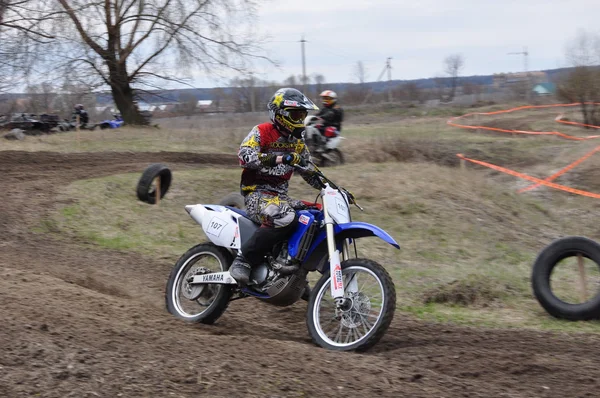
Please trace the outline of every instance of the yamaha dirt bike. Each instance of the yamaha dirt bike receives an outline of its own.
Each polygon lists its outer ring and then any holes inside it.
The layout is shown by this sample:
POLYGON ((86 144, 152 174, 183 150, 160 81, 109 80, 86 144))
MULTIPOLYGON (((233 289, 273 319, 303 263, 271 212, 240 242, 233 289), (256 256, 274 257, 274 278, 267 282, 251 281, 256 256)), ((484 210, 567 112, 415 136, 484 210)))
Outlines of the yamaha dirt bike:
POLYGON ((309 147, 315 163, 320 167, 342 165, 345 161, 344 155, 339 148, 344 139, 336 128, 332 126, 325 128, 325 135, 321 134, 318 126, 322 123, 322 119, 313 115, 309 115, 304 119, 305 131, 305 140, 309 147))
POLYGON ((356 239, 375 235, 399 250, 399 246, 389 234, 375 225, 351 221, 350 205, 354 204, 362 210, 351 193, 335 184, 317 170, 324 183, 320 194, 323 204, 313 203, 311 209, 298 211, 297 228, 288 241, 274 247, 271 255, 265 257, 264 263, 253 267, 249 285, 239 287, 228 271, 236 253, 259 226, 248 218, 243 210, 227 206, 199 204, 184 206, 188 213, 203 229, 210 242, 200 244, 190 249, 178 260, 169 277, 166 289, 166 306, 170 313, 186 321, 212 324, 223 314, 230 301, 251 296, 277 306, 289 306, 299 300, 307 287, 307 273, 315 271, 323 274, 310 293, 307 311, 307 324, 310 335, 316 344, 332 350, 365 350, 377 343, 388 329, 394 315, 396 303, 395 285, 384 267, 374 261, 357 257, 356 239), (351 245, 356 256, 350 258, 351 245))

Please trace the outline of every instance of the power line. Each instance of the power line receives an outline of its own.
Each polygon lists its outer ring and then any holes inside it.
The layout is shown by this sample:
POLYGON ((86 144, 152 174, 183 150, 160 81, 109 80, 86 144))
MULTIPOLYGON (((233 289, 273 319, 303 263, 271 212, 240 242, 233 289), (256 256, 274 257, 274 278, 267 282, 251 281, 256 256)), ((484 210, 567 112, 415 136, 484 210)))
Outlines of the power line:
POLYGON ((530 75, 528 69, 528 61, 529 53, 527 47, 523 47, 523 51, 521 52, 510 52, 506 55, 523 55, 523 60, 525 77, 526 81, 526 99, 529 103, 530 97, 531 86, 530 75))
MULTIPOLYGON (((391 80, 391 70, 392 68, 391 63, 392 57, 387 57, 385 65, 377 80, 377 82, 381 81, 381 80, 387 71, 388 77, 388 82, 387 86, 388 92, 388 101, 392 103, 393 97, 392 99, 391 80)), ((368 93, 363 101, 363 105, 364 104, 369 100, 373 93, 373 92, 372 88, 368 93)))

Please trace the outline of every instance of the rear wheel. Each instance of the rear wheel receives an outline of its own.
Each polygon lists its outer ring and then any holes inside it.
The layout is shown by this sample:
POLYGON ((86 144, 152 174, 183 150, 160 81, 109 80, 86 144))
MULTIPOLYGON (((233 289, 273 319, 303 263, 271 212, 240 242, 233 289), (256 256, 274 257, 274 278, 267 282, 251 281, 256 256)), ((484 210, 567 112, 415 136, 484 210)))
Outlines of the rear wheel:
POLYGON ((208 284, 200 285, 191 285, 190 281, 193 276, 206 273, 227 271, 233 260, 231 254, 226 250, 209 243, 198 245, 190 249, 178 260, 169 277, 167 284, 165 296, 167 310, 177 317, 189 322, 196 322, 208 324, 214 323, 224 312, 228 306, 232 291, 229 285, 208 284))
POLYGON ((313 289, 308 306, 307 325, 311 336, 314 342, 322 347, 333 350, 346 351, 354 350, 361 351, 368 349, 378 342, 388 329, 394 315, 396 303, 395 287, 391 278, 385 269, 377 263, 371 260, 355 258, 341 263, 345 291, 344 295, 345 303, 341 308, 336 305, 330 291, 331 278, 329 272, 325 273, 317 283, 313 289))

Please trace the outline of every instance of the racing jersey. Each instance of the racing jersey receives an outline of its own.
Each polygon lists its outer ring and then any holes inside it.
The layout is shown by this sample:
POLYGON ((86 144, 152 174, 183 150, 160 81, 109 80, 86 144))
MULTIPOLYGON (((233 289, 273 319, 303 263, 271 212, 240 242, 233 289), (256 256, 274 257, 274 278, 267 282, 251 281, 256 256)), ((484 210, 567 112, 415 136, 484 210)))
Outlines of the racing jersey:
MULTIPOLYGON (((311 157, 307 147, 302 139, 297 139, 290 135, 286 137, 281 134, 272 123, 264 123, 254 127, 241 144, 238 155, 241 167, 244 168, 241 179, 241 193, 245 196, 252 192, 261 191, 287 195, 290 180, 295 170, 293 166, 282 164, 276 164, 276 157, 292 152, 298 153, 306 162, 310 161, 311 157)), ((321 186, 320 178, 313 172, 312 165, 309 165, 309 170, 298 171, 305 181, 318 190, 321 186)))

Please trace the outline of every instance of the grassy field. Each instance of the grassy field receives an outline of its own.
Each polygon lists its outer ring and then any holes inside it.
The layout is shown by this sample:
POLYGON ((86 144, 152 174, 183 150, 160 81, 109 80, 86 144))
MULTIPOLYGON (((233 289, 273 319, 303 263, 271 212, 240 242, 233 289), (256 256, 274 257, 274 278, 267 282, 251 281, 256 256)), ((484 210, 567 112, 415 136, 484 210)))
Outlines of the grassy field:
MULTIPOLYGON (((400 310, 428 320, 499 327, 521 327, 578 331, 600 331, 597 322, 571 323, 554 320, 546 314, 532 297, 529 280, 531 266, 537 253, 555 238, 570 235, 584 235, 600 241, 600 233, 594 216, 600 206, 600 201, 543 188, 519 195, 515 189, 527 185, 518 179, 476 166, 459 170, 456 152, 544 178, 575 160, 595 146, 594 141, 574 142, 552 137, 525 137, 460 130, 446 125, 447 116, 387 114, 381 117, 355 115, 345 127, 343 150, 348 154, 349 164, 325 170, 328 175, 354 193, 366 212, 354 211, 354 219, 372 223, 384 228, 400 243, 402 250, 398 251, 373 239, 359 242, 359 254, 385 264, 396 282, 400 310)), ((235 168, 174 170, 174 180, 170 191, 159 207, 143 204, 134 195, 139 174, 127 174, 76 182, 66 188, 61 195, 72 200, 72 204, 58 207, 51 218, 43 221, 38 230, 93 242, 102 247, 136 252, 172 263, 189 247, 206 239, 200 229, 183 210, 185 204, 217 202, 224 195, 238 189, 240 170, 235 168)), ((241 123, 230 128, 152 129, 128 129, 82 133, 79 147, 74 133, 49 136, 18 143, 3 143, 2 149, 77 151, 149 151, 234 152, 249 128, 241 123)), ((505 126, 527 124, 538 129, 565 130, 552 121, 558 112, 534 110, 485 120, 491 125, 501 119, 505 126)), ((558 179, 559 183, 591 190, 600 189, 597 172, 600 161, 593 158, 558 179)), ((316 193, 299 178, 291 186, 291 196, 312 200, 316 193)), ((572 134, 585 135, 586 131, 573 129, 572 134)))

